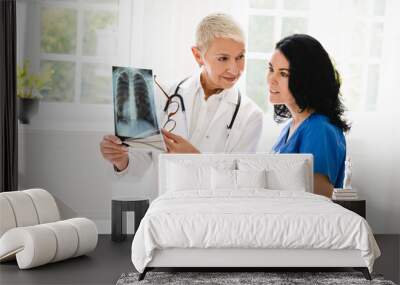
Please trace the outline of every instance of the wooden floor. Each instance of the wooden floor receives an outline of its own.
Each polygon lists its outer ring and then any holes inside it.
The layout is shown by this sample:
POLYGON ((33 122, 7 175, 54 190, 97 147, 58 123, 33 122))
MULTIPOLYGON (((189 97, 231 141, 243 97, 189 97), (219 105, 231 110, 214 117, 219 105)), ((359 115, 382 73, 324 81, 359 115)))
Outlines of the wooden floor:
MULTIPOLYGON (((131 237, 125 241, 120 243, 112 242, 109 235, 100 235, 98 245, 95 251, 88 255, 55 263, 32 269, 26 270, 19 270, 17 266, 16 262, 11 262, 0 264, 0 285, 19 284, 115 284, 121 274, 125 272, 132 272, 134 269, 130 257, 131 237)), ((400 277, 400 235, 377 235, 375 236, 383 255, 375 262, 374 272, 384 274, 385 278, 393 281, 398 284, 400 277)))

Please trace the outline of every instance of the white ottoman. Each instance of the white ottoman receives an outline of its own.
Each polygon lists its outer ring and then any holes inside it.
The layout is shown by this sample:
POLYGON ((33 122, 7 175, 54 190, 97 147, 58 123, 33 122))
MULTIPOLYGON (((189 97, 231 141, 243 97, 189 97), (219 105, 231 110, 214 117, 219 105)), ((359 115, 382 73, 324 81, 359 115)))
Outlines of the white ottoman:
POLYGON ((48 192, 42 189, 30 189, 30 190, 0 193, 0 262, 16 259, 20 269, 26 269, 61 260, 82 255, 94 250, 97 244, 98 236, 96 225, 91 220, 84 218, 77 218, 61 221, 58 209, 54 199, 48 192))

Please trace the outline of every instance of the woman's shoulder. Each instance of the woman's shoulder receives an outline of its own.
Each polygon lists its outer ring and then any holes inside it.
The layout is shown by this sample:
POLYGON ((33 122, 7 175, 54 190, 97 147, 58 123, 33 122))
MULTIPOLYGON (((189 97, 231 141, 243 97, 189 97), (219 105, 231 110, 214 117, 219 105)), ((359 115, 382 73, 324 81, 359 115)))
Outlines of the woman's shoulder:
POLYGON ((314 113, 308 118, 306 126, 304 129, 305 132, 310 134, 321 135, 333 135, 338 136, 336 135, 343 136, 344 138, 343 131, 339 128, 331 123, 328 117, 322 114, 316 113, 314 113))
POLYGON ((330 124, 329 119, 328 117, 322 114, 316 113, 312 113, 309 118, 308 120, 310 124, 321 125, 319 126, 326 125, 330 124))
POLYGON ((340 157, 344 155, 346 151, 346 142, 344 134, 342 130, 330 122, 329 117, 319 114, 313 114, 309 119, 303 129, 299 137, 303 150, 313 150, 321 154, 325 153, 325 155, 329 153, 340 153, 340 157))

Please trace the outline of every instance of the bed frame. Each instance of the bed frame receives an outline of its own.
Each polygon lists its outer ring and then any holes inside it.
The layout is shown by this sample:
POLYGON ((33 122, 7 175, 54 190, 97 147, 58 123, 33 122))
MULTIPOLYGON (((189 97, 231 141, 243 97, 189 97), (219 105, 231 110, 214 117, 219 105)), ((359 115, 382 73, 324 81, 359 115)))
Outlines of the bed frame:
MULTIPOLYGON (((303 249, 266 249, 244 248, 209 248, 205 249, 193 248, 169 248, 155 250, 153 258, 144 270, 139 276, 139 280, 143 280, 147 272, 155 269, 174 268, 187 270, 194 269, 198 270, 199 268, 208 271, 215 271, 222 268, 229 271, 264 271, 273 269, 284 268, 288 270, 297 268, 306 269, 313 269, 352 268, 363 273, 364 277, 368 280, 372 279, 359 250, 303 249)), ((306 192, 313 192, 313 163, 312 156, 308 154, 295 154, 279 155, 261 154, 212 154, 194 155, 188 154, 166 155, 160 155, 159 166, 159 190, 161 195, 164 191, 163 186, 166 185, 167 161, 187 159, 192 161, 199 160, 197 161, 205 160, 209 161, 222 159, 229 160, 233 160, 243 158, 266 158, 274 160, 305 160, 306 173, 308 181, 306 192)))
POLYGON ((189 269, 196 271, 200 269, 208 271, 213 271, 223 268, 223 271, 267 271, 274 268, 279 269, 285 268, 285 272, 295 268, 310 269, 349 268, 362 272, 367 281, 372 279, 359 250, 337 250, 315 249, 239 249, 235 248, 217 249, 169 248, 171 249, 156 250, 152 260, 145 269, 139 276, 139 280, 143 280, 147 272, 155 269, 168 268, 180 268, 189 269))

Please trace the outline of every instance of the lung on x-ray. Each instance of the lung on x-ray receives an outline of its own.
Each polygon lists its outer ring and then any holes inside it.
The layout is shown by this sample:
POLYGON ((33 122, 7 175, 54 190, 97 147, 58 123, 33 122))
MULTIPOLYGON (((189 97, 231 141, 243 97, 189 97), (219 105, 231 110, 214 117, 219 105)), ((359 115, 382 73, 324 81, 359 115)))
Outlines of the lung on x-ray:
POLYGON ((128 144, 135 148, 153 148, 161 150, 165 150, 165 148, 157 118, 157 114, 154 97, 154 83, 152 74, 152 70, 124 67, 113 66, 112 75, 113 88, 114 118, 115 134, 128 144))

